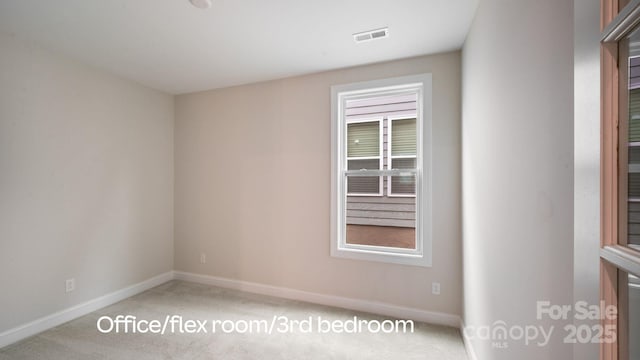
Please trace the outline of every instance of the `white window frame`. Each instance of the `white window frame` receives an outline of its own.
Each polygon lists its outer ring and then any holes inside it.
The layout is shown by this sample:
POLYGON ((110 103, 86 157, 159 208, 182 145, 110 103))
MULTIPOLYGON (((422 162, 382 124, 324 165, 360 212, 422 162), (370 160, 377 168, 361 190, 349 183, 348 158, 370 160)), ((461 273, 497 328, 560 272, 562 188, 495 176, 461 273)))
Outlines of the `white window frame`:
MULTIPOLYGON (((383 117, 369 117, 367 118, 360 118, 348 120, 347 119, 346 124, 350 124, 372 122, 378 122, 379 130, 379 137, 378 141, 379 147, 379 152, 378 156, 374 157, 346 157, 347 162, 347 166, 349 160, 365 160, 378 159, 379 161, 378 169, 382 169, 384 160, 383 155, 383 117)), ((383 178, 379 176, 379 188, 378 193, 347 193, 347 196, 374 197, 383 197, 383 178)), ((345 147, 345 152, 349 151, 345 147)), ((348 143, 344 145, 348 147, 348 143)))
MULTIPOLYGON (((418 132, 417 125, 417 114, 413 114, 411 115, 400 115, 390 116, 387 118, 388 124, 387 123, 388 130, 387 141, 388 145, 387 154, 387 168, 392 170, 392 165, 393 159, 409 159, 411 158, 416 159, 416 165, 417 163, 417 155, 404 155, 392 156, 392 149, 393 143, 392 137, 393 121, 400 120, 405 120, 416 119, 416 132, 418 132)), ((394 194, 392 190, 392 186, 391 175, 387 179, 387 197, 397 197, 412 198, 416 197, 416 194, 394 194)))
MULTIPOLYGON (((332 122, 332 139, 331 224, 331 256, 335 257, 429 267, 432 263, 432 179, 431 157, 432 131, 432 74, 415 75, 331 86, 332 122), (346 119, 344 115, 346 100, 389 94, 407 93, 408 92, 418 93, 417 102, 416 125, 417 129, 416 180, 416 249, 407 249, 346 243, 346 185, 347 181, 346 146, 346 119)), ((357 174, 353 171, 349 172, 350 176, 388 176, 406 173, 408 170, 398 170, 384 169, 366 174, 357 174)))

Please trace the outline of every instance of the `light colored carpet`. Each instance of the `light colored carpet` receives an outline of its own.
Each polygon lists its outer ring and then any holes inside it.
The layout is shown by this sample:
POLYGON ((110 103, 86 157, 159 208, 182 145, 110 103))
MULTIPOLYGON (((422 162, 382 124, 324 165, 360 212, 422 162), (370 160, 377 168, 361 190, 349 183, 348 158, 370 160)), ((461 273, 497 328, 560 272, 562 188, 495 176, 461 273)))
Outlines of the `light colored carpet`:
MULTIPOLYGON (((390 318, 335 308, 252 294, 210 286, 179 281, 172 281, 133 297, 1 349, 0 359, 65 359, 257 359, 405 359, 468 360, 458 329, 415 322, 414 333, 398 333, 368 332, 366 325, 363 332, 340 334, 320 331, 317 327, 319 318, 330 321, 364 320, 381 322, 390 318), (99 333, 96 324, 98 319, 105 315, 115 319, 117 315, 134 315, 139 320, 164 320, 167 316, 178 315, 187 320, 207 321, 207 333, 190 334, 168 333, 163 334, 99 333), (254 333, 220 333, 220 323, 215 334, 211 333, 213 320, 227 320, 227 330, 233 325, 242 326, 242 319, 247 324, 256 320, 272 321, 274 316, 279 317, 270 335, 256 321, 254 333), (313 329, 305 334, 306 327, 293 326, 294 332, 286 332, 282 320, 308 320, 311 316, 313 329)), ((101 326, 106 330, 110 322, 104 319, 101 326)))

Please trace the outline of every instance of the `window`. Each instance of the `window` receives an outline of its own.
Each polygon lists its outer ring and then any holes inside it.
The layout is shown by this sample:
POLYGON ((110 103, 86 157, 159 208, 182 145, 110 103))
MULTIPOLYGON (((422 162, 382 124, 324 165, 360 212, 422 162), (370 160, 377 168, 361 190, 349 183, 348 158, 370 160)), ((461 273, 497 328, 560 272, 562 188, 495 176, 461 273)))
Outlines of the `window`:
MULTIPOLYGON (((404 117, 394 118, 388 118, 389 124, 389 133, 390 151, 388 151, 388 156, 391 169, 416 169, 417 147, 417 137, 416 118, 402 118, 404 117)), ((399 176, 395 177, 389 177, 388 182, 389 183, 388 196, 405 197, 414 197, 416 193, 415 190, 415 182, 413 177, 407 176, 399 176)))
MULTIPOLYGON (((355 120, 347 122, 347 168, 350 170, 381 170, 383 161, 381 141, 382 135, 382 119, 376 119, 374 120, 355 120)), ((349 196, 381 196, 383 191, 383 181, 377 177, 353 177, 348 179, 347 190, 349 196)))
POLYGON ((332 104, 332 206, 331 221, 332 227, 331 256, 423 266, 431 266, 431 150, 431 74, 418 75, 335 86, 331 88, 332 104))
POLYGON ((601 61, 602 81, 601 94, 602 120, 601 147, 602 151, 601 176, 602 203, 601 208, 601 296, 607 306, 612 305, 618 308, 617 318, 603 319, 603 325, 615 331, 615 342, 604 342, 601 346, 601 359, 612 360, 640 359, 640 348, 638 338, 640 331, 640 283, 638 279, 640 272, 640 29, 640 0, 634 0, 618 12, 618 8, 628 1, 602 0, 602 23, 607 25, 602 34, 602 56, 601 61))

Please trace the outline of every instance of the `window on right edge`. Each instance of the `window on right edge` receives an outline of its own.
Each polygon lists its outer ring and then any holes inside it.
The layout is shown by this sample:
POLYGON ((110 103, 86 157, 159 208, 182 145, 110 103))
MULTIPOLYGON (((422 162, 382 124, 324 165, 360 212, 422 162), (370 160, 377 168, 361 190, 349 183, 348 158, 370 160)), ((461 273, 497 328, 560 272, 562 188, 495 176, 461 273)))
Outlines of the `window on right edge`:
POLYGON ((601 298, 605 306, 616 308, 617 312, 610 316, 604 316, 601 321, 604 331, 600 347, 600 358, 604 360, 640 360, 640 281, 640 0, 627 1, 603 0, 601 10, 602 24, 606 26, 602 32, 601 61, 602 84, 601 91, 601 208, 600 289, 601 298), (620 9, 617 14, 607 10, 620 9))
POLYGON ((332 256, 423 266, 431 266, 431 196, 430 192, 431 156, 431 74, 413 76, 342 85, 332 87, 332 247, 332 256))

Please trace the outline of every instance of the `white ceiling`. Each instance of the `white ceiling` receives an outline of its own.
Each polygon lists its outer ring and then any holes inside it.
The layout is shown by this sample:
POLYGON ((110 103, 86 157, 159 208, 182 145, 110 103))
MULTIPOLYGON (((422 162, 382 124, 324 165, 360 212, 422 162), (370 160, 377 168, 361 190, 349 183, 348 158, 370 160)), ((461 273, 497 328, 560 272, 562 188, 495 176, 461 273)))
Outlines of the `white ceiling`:
POLYGON ((94 66, 153 88, 176 94, 223 87, 321 71, 459 49, 463 43, 475 11, 477 0, 213 0, 213 7, 207 10, 196 9, 186 0, 1 0, 0 5, 0 30, 34 41, 51 50, 62 53, 94 66), (357 44, 353 41, 352 33, 389 26, 389 38, 357 44))

